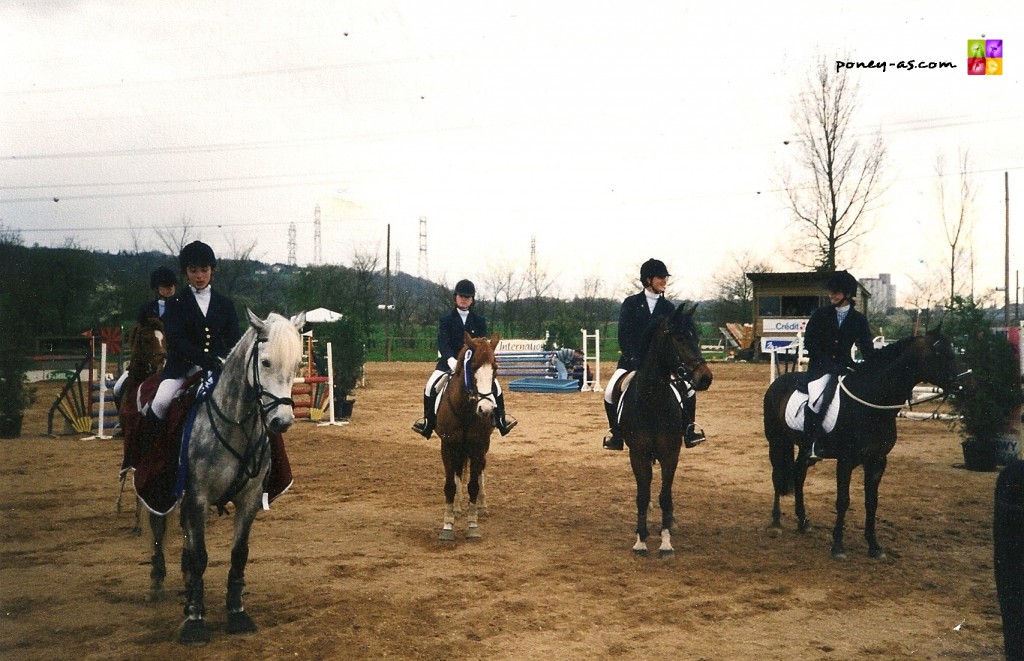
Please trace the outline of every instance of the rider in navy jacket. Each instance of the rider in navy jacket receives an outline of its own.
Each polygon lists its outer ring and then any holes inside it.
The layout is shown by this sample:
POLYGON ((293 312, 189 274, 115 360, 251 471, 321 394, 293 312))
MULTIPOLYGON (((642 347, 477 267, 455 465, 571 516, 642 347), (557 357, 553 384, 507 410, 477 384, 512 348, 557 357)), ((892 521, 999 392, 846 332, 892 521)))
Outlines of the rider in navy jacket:
MULTIPOLYGON (((475 338, 487 336, 487 323, 485 318, 473 312, 471 308, 475 295, 475 286, 471 281, 463 279, 456 284, 453 296, 456 306, 452 311, 439 319, 438 326, 437 347, 439 356, 434 371, 427 380, 423 396, 424 416, 412 425, 413 430, 429 439, 436 424, 435 404, 437 395, 436 386, 440 378, 454 371, 458 353, 465 344, 464 332, 475 338)), ((494 385, 496 394, 495 425, 502 436, 506 436, 517 423, 517 419, 506 415, 503 394, 499 382, 495 378, 494 385)))
POLYGON ((808 373, 808 392, 809 398, 805 411, 805 433, 810 446, 810 459, 817 459, 827 452, 823 445, 822 418, 837 384, 837 377, 855 365, 851 353, 852 346, 857 346, 862 356, 866 358, 874 349, 871 331, 866 316, 854 308, 858 285, 854 276, 844 270, 835 272, 829 279, 825 287, 829 294, 830 303, 813 311, 805 329, 804 344, 809 356, 808 373))
MULTIPOLYGON (((609 432, 603 441, 603 448, 611 450, 623 450, 623 442, 619 430, 615 389, 618 382, 625 374, 640 367, 641 349, 640 342, 645 329, 656 316, 669 315, 675 311, 675 305, 663 297, 669 275, 665 263, 656 259, 650 259, 641 265, 640 278, 645 290, 625 298, 620 308, 618 335, 621 354, 615 371, 609 380, 604 399, 606 413, 609 423, 609 432)), ((706 440, 705 434, 692 422, 683 433, 686 447, 690 448, 706 440)), ((680 393, 684 407, 691 420, 695 420, 696 394, 680 393)))
POLYGON ((226 296, 213 290, 211 284, 217 260, 211 246, 196 240, 183 248, 179 256, 179 264, 189 284, 179 296, 168 303, 170 309, 165 313, 168 348, 168 358, 162 373, 162 379, 142 425, 141 442, 145 449, 162 431, 166 417, 174 396, 188 377, 202 369, 219 372, 223 365, 222 361, 241 337, 237 314, 233 302, 226 296))

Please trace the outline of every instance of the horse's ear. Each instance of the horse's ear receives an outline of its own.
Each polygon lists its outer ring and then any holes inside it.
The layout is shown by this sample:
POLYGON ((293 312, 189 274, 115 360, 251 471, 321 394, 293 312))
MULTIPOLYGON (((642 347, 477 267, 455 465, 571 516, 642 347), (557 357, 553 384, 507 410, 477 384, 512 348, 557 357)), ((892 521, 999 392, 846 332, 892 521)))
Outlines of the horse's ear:
POLYGON ((500 341, 500 336, 498 332, 494 332, 489 342, 492 350, 496 350, 498 345, 500 341))
POLYGON ((265 326, 265 322, 256 315, 248 308, 246 308, 246 311, 250 326, 254 327, 258 330, 263 330, 265 326))
POLYGON ((472 339, 472 337, 469 333, 468 331, 464 331, 464 345, 469 345, 472 339))
POLYGON ((303 311, 298 314, 292 317, 291 321, 297 330, 301 333, 304 326, 306 322, 306 313, 307 312, 303 311))

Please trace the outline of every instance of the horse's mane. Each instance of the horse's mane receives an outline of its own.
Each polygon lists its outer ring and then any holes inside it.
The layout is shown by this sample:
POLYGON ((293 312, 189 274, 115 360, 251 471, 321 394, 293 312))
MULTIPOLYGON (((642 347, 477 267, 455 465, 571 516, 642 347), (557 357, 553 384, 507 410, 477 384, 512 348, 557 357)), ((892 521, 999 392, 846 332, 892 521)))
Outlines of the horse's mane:
MULTIPOLYGON (((270 359, 274 365, 291 365, 297 363, 302 353, 302 345, 300 337, 293 324, 285 317, 277 313, 270 313, 265 322, 268 333, 267 342, 270 359)), ((258 329, 251 325, 229 354, 229 359, 237 353, 243 355, 247 353, 257 339, 258 329)))

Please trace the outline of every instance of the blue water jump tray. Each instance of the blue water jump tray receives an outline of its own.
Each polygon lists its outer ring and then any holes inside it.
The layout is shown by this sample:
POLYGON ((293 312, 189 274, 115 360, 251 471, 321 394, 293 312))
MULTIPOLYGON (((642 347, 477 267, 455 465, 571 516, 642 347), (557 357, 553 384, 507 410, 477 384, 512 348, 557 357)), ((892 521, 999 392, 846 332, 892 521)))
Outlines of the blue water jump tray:
POLYGON ((521 392, 579 392, 580 386, 579 381, 575 379, 564 379, 537 377, 525 377, 509 382, 508 386, 512 391, 521 392))

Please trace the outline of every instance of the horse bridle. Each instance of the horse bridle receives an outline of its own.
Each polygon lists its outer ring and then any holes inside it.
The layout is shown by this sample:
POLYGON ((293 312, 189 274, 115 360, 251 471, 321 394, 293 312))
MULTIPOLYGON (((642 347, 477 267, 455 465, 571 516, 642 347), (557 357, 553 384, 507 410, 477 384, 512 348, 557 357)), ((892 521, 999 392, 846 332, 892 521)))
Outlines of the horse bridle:
POLYGON ((295 406, 292 397, 279 397, 263 389, 259 374, 259 345, 268 338, 257 337, 253 344, 248 360, 251 366, 252 382, 246 384, 247 394, 243 401, 248 405, 259 401, 258 406, 252 408, 238 422, 229 418, 215 402, 211 392, 205 403, 209 422, 215 436, 223 447, 231 453, 239 463, 238 471, 231 485, 218 501, 217 506, 222 509, 243 487, 247 481, 256 477, 263 467, 270 447, 268 427, 266 417, 270 411, 280 405, 295 406), (214 417, 214 412, 222 422, 241 428, 258 414, 261 430, 257 436, 247 436, 245 454, 240 453, 233 448, 221 432, 214 417), (266 397, 271 398, 269 403, 263 402, 266 397))
MULTIPOLYGON (((472 358, 474 354, 472 348, 467 348, 462 361, 463 373, 463 385, 468 397, 469 405, 475 405, 482 399, 489 399, 496 407, 497 403, 497 394, 495 386, 496 379, 492 379, 490 392, 482 393, 478 392, 472 379, 470 367, 472 358)), ((451 402, 450 397, 446 397, 454 413, 455 411, 454 406, 451 402)))
POLYGON ((675 343, 671 338, 673 332, 668 325, 663 332, 670 337, 669 343, 674 354, 674 362, 676 362, 676 366, 672 371, 673 378, 680 380, 687 386, 687 390, 692 389, 692 383, 694 378, 693 374, 696 370, 705 365, 707 361, 701 356, 697 357, 696 361, 691 365, 684 360, 675 343))

